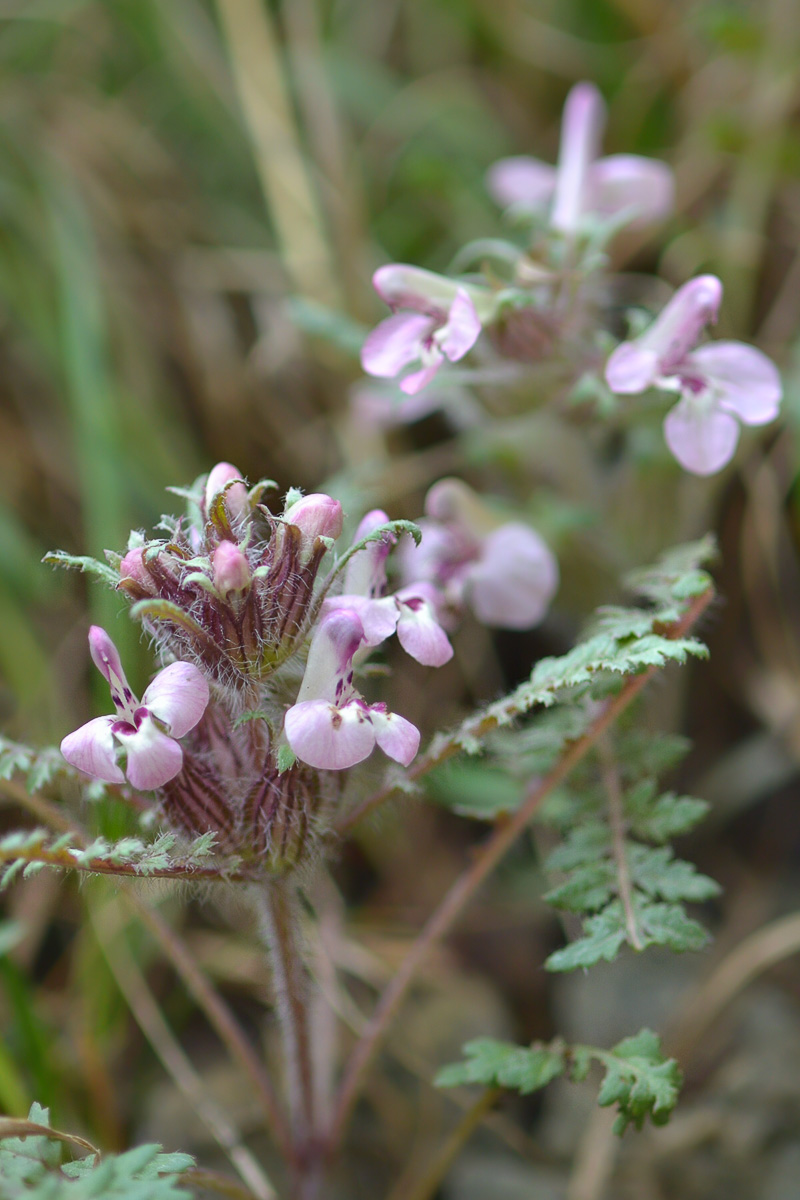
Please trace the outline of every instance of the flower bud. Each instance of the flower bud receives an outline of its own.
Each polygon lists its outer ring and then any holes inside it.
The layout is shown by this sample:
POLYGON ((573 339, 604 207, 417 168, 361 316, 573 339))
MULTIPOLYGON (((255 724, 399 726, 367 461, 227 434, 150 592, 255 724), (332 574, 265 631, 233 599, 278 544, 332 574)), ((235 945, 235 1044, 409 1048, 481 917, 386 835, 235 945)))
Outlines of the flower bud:
POLYGON ((315 494, 306 496, 290 506, 283 514, 283 520, 299 528, 305 538, 312 543, 319 537, 325 537, 335 540, 342 533, 343 519, 341 504, 326 494, 315 494))
POLYGON ((469 486, 459 479, 449 477, 439 481, 430 488, 426 496, 425 509, 427 515, 444 524, 457 527, 461 531, 479 537, 487 534, 500 523, 486 507, 479 496, 469 486))
POLYGON ((242 593, 250 586, 252 575, 247 558, 236 544, 228 540, 223 540, 216 548, 213 555, 213 582, 218 593, 224 597, 234 593, 242 593))
POLYGON ((152 590, 152 583, 144 565, 143 557, 144 553, 142 548, 136 548, 129 551, 122 559, 119 568, 120 578, 123 580, 130 579, 145 589, 152 590))
POLYGON ((207 478, 204 497, 205 511, 207 515, 215 498, 220 492, 225 491, 225 502, 232 519, 236 520, 244 517, 249 512, 249 505, 247 489, 241 481, 241 472, 232 464, 225 462, 220 462, 212 469, 207 478), (229 482, 231 486, 224 490, 229 482))

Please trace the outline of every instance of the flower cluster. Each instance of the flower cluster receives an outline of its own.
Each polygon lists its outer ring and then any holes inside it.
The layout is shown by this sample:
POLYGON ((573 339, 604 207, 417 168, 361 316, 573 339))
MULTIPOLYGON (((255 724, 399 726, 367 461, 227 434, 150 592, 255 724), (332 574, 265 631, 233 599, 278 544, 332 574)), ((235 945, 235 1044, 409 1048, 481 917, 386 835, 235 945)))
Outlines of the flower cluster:
MULTIPOLYGON (((464 513, 446 523, 451 552, 420 560, 416 573, 405 551, 403 586, 391 591, 386 564, 408 523, 393 523, 381 509, 368 513, 357 528, 354 541, 322 579, 319 567, 343 531, 341 505, 328 495, 289 496, 280 517, 263 504, 267 481, 249 489, 234 466, 222 462, 188 494, 189 518, 162 521, 168 537, 150 540, 136 533, 125 556, 110 556, 118 565, 118 590, 134 602, 132 611, 154 639, 166 663, 138 701, 127 682, 117 650, 104 630, 93 626, 88 637, 92 659, 109 684, 115 714, 95 718, 62 740, 62 754, 73 766, 105 782, 158 793, 163 815, 172 825, 193 834, 213 830, 220 843, 242 855, 265 859, 276 871, 298 860, 323 811, 340 793, 340 772, 366 759, 377 745, 391 759, 408 766, 418 751, 420 735, 416 727, 381 701, 369 702, 358 689, 355 674, 375 648, 396 634, 403 649, 424 666, 442 666, 454 654, 441 620, 459 596, 494 623, 519 624, 501 612, 503 588, 519 587, 520 611, 538 620, 544 601, 526 602, 533 555, 551 583, 556 569, 534 533, 508 525, 487 536, 477 530, 470 541, 464 513), (503 530, 516 529, 514 578, 491 588, 480 574, 503 530)), ((453 481, 441 484, 442 494, 459 486, 453 481)), ((537 578, 539 593, 553 587, 537 578)))
MULTIPOLYGON (((524 155, 497 161, 487 175, 488 190, 513 220, 526 216, 531 239, 525 248, 499 238, 479 239, 456 256, 463 266, 477 261, 480 271, 450 279, 406 264, 388 264, 375 273, 373 286, 394 312, 367 336, 362 349, 362 367, 372 376, 397 379, 404 397, 395 399, 361 388, 353 396, 362 418, 382 426, 413 421, 436 407, 443 407, 454 425, 476 424, 474 397, 464 397, 464 383, 529 382, 520 392, 541 402, 549 393, 556 405, 599 398, 609 412, 608 388, 618 395, 638 394, 651 387, 680 395, 679 403, 665 416, 664 433, 668 449, 688 472, 710 476, 731 461, 738 443, 740 425, 766 424, 777 417, 782 388, 776 367, 758 350, 730 340, 696 346, 703 329, 717 318, 723 289, 718 278, 704 274, 682 286, 644 334, 617 347, 601 372, 610 336, 602 331, 614 319, 607 302, 613 290, 601 277, 609 265, 602 246, 624 226, 648 224, 668 217, 674 202, 674 179, 667 164, 628 153, 599 157, 606 108, 595 85, 583 82, 571 89, 565 104, 557 166, 524 155), (431 396, 417 398, 446 363, 461 361, 476 346, 482 359, 477 370, 461 369, 460 393, 438 386, 431 396), (503 376, 497 357, 524 366, 503 376)), ((497 412, 496 389, 483 401, 493 416, 497 412)))

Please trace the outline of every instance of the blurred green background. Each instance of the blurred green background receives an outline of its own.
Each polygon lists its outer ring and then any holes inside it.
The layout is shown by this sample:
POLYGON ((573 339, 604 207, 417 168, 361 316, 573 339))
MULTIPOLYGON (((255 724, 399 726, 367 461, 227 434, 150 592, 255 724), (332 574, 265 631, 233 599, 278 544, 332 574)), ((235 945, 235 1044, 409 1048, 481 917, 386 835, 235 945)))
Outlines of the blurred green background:
MULTIPOLYGON (((453 463, 438 427, 366 437, 347 412, 348 388, 362 376, 356 351, 362 334, 385 314, 370 285, 371 272, 385 261, 407 261, 443 271, 463 241, 503 231, 482 180, 496 158, 526 152, 554 161, 563 98, 576 80, 594 79, 610 104, 605 151, 650 154, 670 161, 678 180, 678 208, 667 228, 615 242, 616 268, 657 272, 674 286, 701 270, 719 274, 727 290, 719 334, 758 342, 786 372, 786 422, 748 450, 741 470, 710 486, 685 485, 680 500, 717 528, 723 546, 722 607, 709 631, 713 660, 660 705, 669 723, 698 741, 687 784, 719 804, 698 854, 728 889, 718 917, 722 949, 796 901, 800 832, 795 779, 800 755, 800 645, 796 425, 799 409, 796 348, 800 326, 800 15, 793 1, 664 4, 645 0, 0 0, 0 720, 8 736, 55 742, 89 710, 86 615, 110 629, 141 687, 150 661, 117 597, 39 565, 49 548, 100 555, 174 507, 163 491, 229 458, 247 475, 314 490, 330 477, 348 478, 400 517, 418 514, 426 482, 453 463)), ((8 1037, 0 1059, 0 1107, 21 1112, 34 1097, 112 1146, 140 1133, 156 1067, 135 1063, 125 1007, 80 907, 95 893, 46 877, 13 891, 11 907, 33 930, 17 957, 0 958, 0 1009, 8 1037), (133 1073, 120 1093, 120 1067, 133 1073)), ((706 1124, 684 1129, 683 1154, 714 1144, 688 1183, 641 1150, 628 1195, 647 1196, 787 1198, 779 1182, 800 1142, 800 1087, 769 1095, 749 1126, 737 1087, 705 1062, 695 1082, 706 1124), (728 1117, 749 1130, 751 1153, 739 1167, 728 1117)), ((406 827, 392 823, 392 856, 373 830, 339 864, 343 884, 374 953, 391 962, 464 848, 457 824, 417 810, 406 827), (424 888, 414 856, 423 836, 431 850, 424 888)), ((490 951, 477 923, 451 957, 434 966, 431 1001, 442 1002, 462 968, 486 1006, 528 1037, 560 1027, 557 994, 546 989, 538 967, 553 929, 503 889, 481 913, 496 942, 490 951)), ((447 1127, 449 1103, 426 1092, 437 1019, 420 1009, 411 1012, 402 1080, 387 1077, 372 1096, 388 1127, 372 1147, 367 1181, 423 1138, 419 1094, 430 1108, 432 1126, 447 1127)), ((259 969, 225 932, 182 907, 200 955, 248 1013, 264 984, 259 969)), ((799 1034, 800 973, 786 964, 763 1008, 751 1017, 759 1061, 799 1034), (781 1029, 777 1045, 760 1048, 768 1026, 781 1029)), ((523 1133, 514 1147, 532 1170, 564 1172, 578 1145, 574 1114, 552 1115, 545 1166, 523 1133)), ((486 697, 502 680, 503 645, 481 649, 466 691, 486 697)), ((177 1026, 192 1036, 192 1010, 159 967, 154 984, 177 1026)), ((646 493, 654 518, 675 500, 658 479, 646 493)), ((467 1178, 446 1196, 480 1200, 467 1178)), ((505 1126, 486 1161, 516 1138, 505 1126)), ((196 1149, 181 1121, 178 1148, 196 1149)), ((14 826, 19 814, 6 806, 2 825, 14 826)))

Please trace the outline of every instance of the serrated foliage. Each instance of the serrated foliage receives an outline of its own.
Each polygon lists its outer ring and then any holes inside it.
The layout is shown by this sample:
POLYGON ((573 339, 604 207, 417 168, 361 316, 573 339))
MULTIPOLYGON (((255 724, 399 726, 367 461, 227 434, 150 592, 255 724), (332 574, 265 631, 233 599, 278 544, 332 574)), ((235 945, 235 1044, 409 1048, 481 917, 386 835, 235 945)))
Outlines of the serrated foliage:
MULTIPOLYGON (((90 556, 80 556, 70 555, 62 550, 48 552, 42 560, 44 564, 71 570, 75 570, 95 576, 111 587, 116 587, 119 581, 119 574, 113 567, 90 556)), ((115 556, 109 551, 109 557, 118 559, 120 556, 115 556)))
MULTIPOLYGON (((622 901, 614 900, 599 912, 584 921, 584 935, 564 948, 550 955, 545 964, 548 970, 561 972, 590 967, 601 961, 613 961, 624 943, 633 944, 629 918, 622 901)), ((652 903, 640 900, 633 906, 632 911, 637 940, 637 948, 641 950, 653 945, 663 945, 675 951, 699 950, 708 942, 708 934, 698 922, 687 916, 680 904, 652 903)))
POLYGON ((568 707, 571 715, 555 720, 550 731, 558 734, 548 744, 525 731, 520 737, 523 747, 527 735, 529 753, 538 751, 545 760, 554 761, 566 742, 579 735, 591 719, 591 701, 615 686, 614 681, 674 662, 685 663, 688 657, 707 657, 707 647, 696 638, 669 636, 693 600, 712 587, 710 577, 700 568, 716 554, 713 539, 708 538, 668 551, 654 567, 635 573, 626 580, 628 587, 646 603, 633 608, 607 607, 599 610, 583 639, 564 656, 539 660, 528 679, 509 694, 463 722, 454 733, 435 739, 430 751, 431 758, 443 755, 448 745, 472 755, 485 748, 488 735, 511 725, 534 708, 568 707))
POLYGON ((498 1086, 528 1094, 545 1086, 564 1072, 566 1065, 566 1047, 557 1041, 550 1045, 535 1044, 529 1047, 523 1047, 486 1038, 479 1038, 468 1043, 462 1048, 467 1057, 465 1062, 446 1066, 436 1075, 435 1084, 443 1088, 478 1083, 487 1086, 498 1086))
POLYGON ((442 1068, 435 1080, 438 1087, 449 1087, 479 1084, 488 1087, 499 1087, 527 1094, 544 1087, 555 1078, 565 1075, 578 1083, 586 1078, 592 1061, 600 1063, 605 1072, 597 1100, 601 1106, 616 1105, 619 1110, 614 1132, 621 1134, 631 1122, 640 1129, 648 1116, 657 1126, 665 1123, 676 1105, 681 1084, 681 1073, 676 1060, 663 1058, 659 1038, 647 1028, 634 1037, 626 1038, 608 1051, 585 1045, 569 1046, 558 1039, 551 1043, 524 1047, 487 1038, 476 1039, 464 1046, 465 1061, 442 1068))
POLYGON ((44 1131, 50 1127, 49 1111, 34 1103, 27 1122, 9 1122, 21 1132, 16 1136, 2 1136, 2 1124, 0 1120, 0 1200, 19 1200, 23 1196, 33 1200, 178 1200, 191 1200, 192 1192, 180 1186, 180 1176, 195 1164, 190 1155, 163 1152, 158 1144, 140 1146, 121 1154, 101 1155, 82 1140, 54 1131, 51 1135, 44 1131), (81 1155, 70 1160, 70 1152, 81 1155))
MULTIPOLYGON (((131 836, 112 842, 99 837, 88 845, 82 845, 77 834, 65 834, 55 838, 45 829, 9 833, 0 839, 0 888, 6 888, 18 874, 27 875, 46 866, 95 873, 141 876, 193 877, 207 868, 213 855, 216 835, 212 832, 203 833, 184 846, 173 833, 162 833, 150 843, 131 836)), ((215 875, 223 876, 234 872, 240 863, 237 858, 226 858, 222 864, 214 860, 215 875)))
POLYGON ((20 774, 23 778, 28 791, 32 793, 43 788, 58 776, 68 776, 78 778, 78 772, 67 764, 57 747, 48 747, 36 749, 21 743, 14 742, 0 735, 0 778, 9 780, 20 774))
MULTIPOLYGON (((584 786, 567 804, 571 826, 560 845, 546 858, 546 870, 564 876, 544 897, 553 906, 584 917, 583 936, 550 956, 546 964, 549 970, 564 971, 612 960, 626 941, 639 951, 651 945, 665 945, 678 951, 702 948, 708 938, 701 926, 684 912, 683 903, 703 902, 717 895, 719 886, 689 863, 676 857, 671 847, 663 844, 670 838, 686 832, 706 813, 705 802, 669 793, 659 794, 655 779, 647 777, 636 781, 618 797, 626 833, 623 837, 610 818, 608 799, 602 786, 584 786), (661 844, 647 845, 645 839, 661 844)), ((636 759, 618 771, 619 780, 636 776, 636 759)))

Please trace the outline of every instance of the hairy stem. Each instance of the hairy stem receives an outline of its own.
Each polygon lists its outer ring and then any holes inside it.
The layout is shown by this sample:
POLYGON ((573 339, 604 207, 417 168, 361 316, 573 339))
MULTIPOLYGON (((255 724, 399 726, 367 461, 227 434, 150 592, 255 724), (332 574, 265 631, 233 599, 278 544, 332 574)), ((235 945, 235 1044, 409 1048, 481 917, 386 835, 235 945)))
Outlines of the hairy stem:
POLYGON ((625 847, 626 827, 623 804, 623 799, 618 769, 609 738, 601 738, 598 746, 601 763, 601 772, 608 801, 609 820, 612 836, 612 850, 616 868, 619 895, 624 909, 629 943, 637 951, 644 949, 638 929, 633 903, 632 888, 625 847))
MULTIPOLYGON (((583 736, 569 744, 554 768, 529 791, 521 806, 506 823, 498 826, 483 845, 469 868, 457 879, 429 919, 397 972, 384 991, 348 1063, 337 1097, 329 1141, 331 1153, 340 1145, 366 1072, 390 1024, 418 971, 433 947, 443 938, 482 883, 511 847, 553 789, 562 782, 625 710, 660 668, 652 667, 641 674, 628 678, 621 691, 603 705, 592 724, 583 736)), ((665 635, 678 640, 689 630, 711 602, 714 592, 710 589, 694 599, 681 619, 665 635)))
POLYGON ((282 1038, 284 1065, 292 1122, 293 1166, 297 1177, 295 1191, 297 1197, 312 1195, 308 1190, 308 1179, 316 1173, 319 1156, 315 1138, 316 1128, 314 1073, 309 1021, 309 981, 301 946, 298 912, 298 897, 294 884, 288 880, 271 880, 258 895, 262 935, 269 951, 275 1003, 282 1038))

